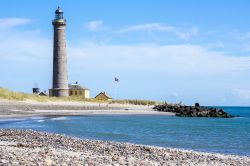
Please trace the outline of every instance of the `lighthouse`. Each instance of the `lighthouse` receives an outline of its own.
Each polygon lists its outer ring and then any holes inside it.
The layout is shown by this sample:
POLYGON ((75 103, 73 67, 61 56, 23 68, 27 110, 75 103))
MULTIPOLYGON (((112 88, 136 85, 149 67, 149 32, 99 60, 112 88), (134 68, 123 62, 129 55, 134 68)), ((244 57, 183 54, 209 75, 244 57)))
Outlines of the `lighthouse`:
POLYGON ((66 42, 65 30, 66 26, 66 19, 64 19, 63 15, 63 11, 59 6, 55 12, 55 17, 53 21, 52 22, 54 29, 53 53, 53 80, 51 92, 51 96, 60 97, 64 97, 69 96, 68 81, 67 63, 66 42))

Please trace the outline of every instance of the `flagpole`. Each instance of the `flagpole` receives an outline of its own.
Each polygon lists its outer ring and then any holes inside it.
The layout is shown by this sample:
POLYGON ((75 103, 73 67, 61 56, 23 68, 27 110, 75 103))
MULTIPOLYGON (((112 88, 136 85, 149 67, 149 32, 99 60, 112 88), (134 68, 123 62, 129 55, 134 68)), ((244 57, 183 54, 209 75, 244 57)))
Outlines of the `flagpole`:
POLYGON ((118 82, 114 81, 115 85, 115 100, 117 100, 117 83, 118 82))
POLYGON ((113 99, 117 99, 117 89, 119 81, 120 80, 116 77, 114 78, 114 82, 115 86, 114 84, 115 88, 115 97, 114 95, 115 98, 113 99))

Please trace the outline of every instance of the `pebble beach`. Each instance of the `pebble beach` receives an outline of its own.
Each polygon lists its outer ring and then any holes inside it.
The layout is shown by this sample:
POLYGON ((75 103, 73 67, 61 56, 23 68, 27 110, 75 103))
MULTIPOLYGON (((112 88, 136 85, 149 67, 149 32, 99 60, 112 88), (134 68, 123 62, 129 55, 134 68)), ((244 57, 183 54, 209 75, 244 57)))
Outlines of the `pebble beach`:
POLYGON ((186 150, 148 146, 125 143, 91 140, 85 140, 73 137, 62 135, 43 132, 39 132, 31 130, 7 129, 0 129, 0 165, 76 165, 184 165, 219 166, 228 165, 243 166, 250 165, 250 157, 227 155, 212 153, 197 152, 186 150))

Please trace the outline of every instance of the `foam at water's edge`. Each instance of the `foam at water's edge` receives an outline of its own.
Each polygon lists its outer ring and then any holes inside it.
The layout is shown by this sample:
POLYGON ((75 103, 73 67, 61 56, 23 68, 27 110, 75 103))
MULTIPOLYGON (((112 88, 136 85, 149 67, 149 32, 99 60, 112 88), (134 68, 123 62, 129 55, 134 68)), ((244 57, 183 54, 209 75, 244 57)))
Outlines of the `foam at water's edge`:
POLYGON ((66 117, 56 117, 54 118, 49 119, 51 120, 65 120, 69 118, 66 117))
POLYGON ((45 119, 45 117, 39 116, 36 116, 32 117, 28 118, 28 119, 35 120, 45 119))
POLYGON ((28 118, 9 118, 7 119, 0 119, 0 122, 10 122, 23 121, 28 120, 28 118))

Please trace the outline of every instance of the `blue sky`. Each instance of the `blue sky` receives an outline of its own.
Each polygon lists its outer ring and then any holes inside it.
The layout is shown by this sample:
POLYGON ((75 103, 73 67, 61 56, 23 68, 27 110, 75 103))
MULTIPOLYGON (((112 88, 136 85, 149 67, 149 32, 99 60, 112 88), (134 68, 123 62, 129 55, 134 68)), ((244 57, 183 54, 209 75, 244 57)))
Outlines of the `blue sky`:
POLYGON ((33 86, 38 85, 40 89, 50 89, 52 82, 52 42, 53 30, 51 21, 54 17, 54 12, 58 5, 64 10, 67 21, 67 44, 69 79, 71 83, 77 81, 91 90, 92 98, 100 91, 107 91, 110 95, 118 98, 145 99, 158 100, 172 102, 182 102, 189 105, 198 102, 204 105, 250 105, 250 9, 250 1, 244 0, 210 0, 205 1, 191 0, 187 1, 181 0, 170 1, 164 0, 156 0, 134 1, 130 0, 122 1, 108 0, 104 1, 90 0, 81 1, 51 0, 38 0, 34 1, 28 0, 2 0, 0 8, 0 72, 1 76, 0 86, 18 91, 30 93, 33 86), (118 77, 121 81, 117 84, 114 83, 114 77, 118 77))

